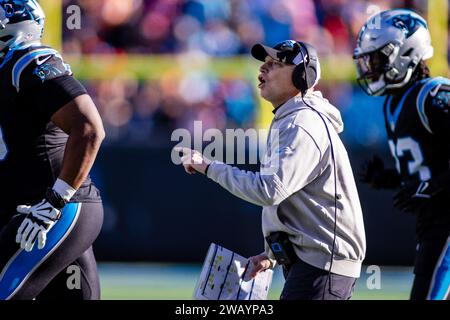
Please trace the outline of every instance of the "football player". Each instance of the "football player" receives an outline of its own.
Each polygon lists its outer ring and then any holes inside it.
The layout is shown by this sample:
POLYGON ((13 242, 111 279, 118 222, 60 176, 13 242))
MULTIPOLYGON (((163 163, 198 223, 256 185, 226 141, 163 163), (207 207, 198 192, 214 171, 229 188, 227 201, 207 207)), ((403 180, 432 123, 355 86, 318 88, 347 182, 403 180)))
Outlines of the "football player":
POLYGON ((362 180, 375 188, 386 188, 397 189, 394 198, 394 206, 401 210, 415 214, 417 218, 416 229, 418 242, 414 272, 415 276, 410 298, 414 300, 421 299, 448 299, 450 284, 450 250, 449 246, 450 210, 448 203, 450 196, 450 80, 443 77, 430 77, 430 73, 425 61, 434 55, 427 23, 422 17, 410 10, 396 9, 381 12, 369 18, 360 31, 354 56, 358 72, 358 82, 368 95, 386 95, 383 107, 389 147, 395 162, 395 170, 385 168, 381 159, 376 157, 367 163, 362 173, 362 180))
POLYGON ((41 45, 45 15, 36 0, 0 0, 0 204, 0 299, 98 299, 101 295, 92 244, 100 231, 103 220, 103 210, 99 193, 88 175, 105 134, 101 119, 93 102, 82 85, 73 78, 71 70, 56 50, 41 45), (80 279, 68 286, 70 274, 79 275, 80 279))

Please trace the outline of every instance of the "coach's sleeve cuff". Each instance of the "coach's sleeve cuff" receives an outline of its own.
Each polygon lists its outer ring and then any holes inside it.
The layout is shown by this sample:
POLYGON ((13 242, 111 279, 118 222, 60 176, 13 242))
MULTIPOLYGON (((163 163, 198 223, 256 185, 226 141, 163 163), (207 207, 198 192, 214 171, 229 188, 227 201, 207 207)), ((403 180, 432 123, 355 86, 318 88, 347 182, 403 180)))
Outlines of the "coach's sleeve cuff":
POLYGON ((208 167, 206 172, 206 176, 212 180, 217 182, 219 176, 222 170, 227 166, 226 164, 219 161, 213 161, 208 167))
POLYGON ((266 252, 267 258, 269 260, 270 264, 270 269, 274 269, 277 265, 277 263, 271 251, 270 250, 267 254, 266 252))
POLYGON ((274 269, 277 265, 277 264, 276 260, 269 257, 268 259, 270 263, 270 269, 274 269))

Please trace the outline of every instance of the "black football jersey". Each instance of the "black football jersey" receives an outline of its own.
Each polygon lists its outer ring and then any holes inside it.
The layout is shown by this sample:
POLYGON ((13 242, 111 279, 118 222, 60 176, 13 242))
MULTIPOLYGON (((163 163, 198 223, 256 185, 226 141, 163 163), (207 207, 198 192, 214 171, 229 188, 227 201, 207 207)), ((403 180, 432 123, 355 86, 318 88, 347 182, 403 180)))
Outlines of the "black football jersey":
MULTIPOLYGON (((387 96, 384 106, 385 122, 390 150, 395 160, 396 166, 403 182, 417 182, 429 180, 442 174, 450 169, 450 80, 442 77, 428 78, 415 82, 400 94, 387 96)), ((419 214, 418 221, 418 228, 425 228, 429 225, 445 223, 450 223, 450 208, 447 200, 450 196, 447 192, 432 199, 430 206, 425 207, 419 214)))
MULTIPOLYGON (((46 188, 51 187, 57 179, 61 169, 65 146, 69 136, 51 122, 51 118, 54 113, 78 96, 86 93, 85 88, 73 78, 69 65, 65 64, 59 53, 51 48, 39 46, 15 51, 10 51, 0 64, 0 206, 0 214, 6 210, 10 211, 20 204, 30 204, 41 200, 45 193, 46 188)), ((74 196, 72 201, 86 201, 99 199, 98 192, 88 179, 74 196)))

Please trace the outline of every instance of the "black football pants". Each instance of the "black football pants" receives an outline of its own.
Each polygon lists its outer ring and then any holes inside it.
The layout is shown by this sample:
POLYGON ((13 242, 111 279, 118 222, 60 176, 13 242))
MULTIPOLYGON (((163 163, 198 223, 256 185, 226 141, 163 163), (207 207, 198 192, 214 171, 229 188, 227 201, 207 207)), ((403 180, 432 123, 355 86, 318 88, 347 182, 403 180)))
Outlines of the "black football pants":
POLYGON ((354 288, 356 282, 356 278, 348 277, 331 273, 325 270, 320 269, 306 263, 299 259, 296 262, 289 266, 283 266, 283 270, 286 281, 279 300, 347 300, 351 298, 354 288))
POLYGON ((43 249, 39 250, 36 244, 31 252, 26 252, 15 241, 17 230, 26 216, 21 214, 13 217, 4 226, 0 226, 0 300, 13 299, 26 300, 37 299, 77 299, 90 300, 100 299, 100 289, 96 263, 92 248, 92 244, 99 234, 103 221, 103 208, 101 203, 69 203, 64 207, 61 217, 48 233, 46 244, 43 249))
POLYGON ((446 300, 450 299, 449 295, 450 291, 450 236, 449 231, 443 231, 435 232, 431 235, 420 240, 417 247, 414 272, 415 275, 410 297, 411 300, 446 300))

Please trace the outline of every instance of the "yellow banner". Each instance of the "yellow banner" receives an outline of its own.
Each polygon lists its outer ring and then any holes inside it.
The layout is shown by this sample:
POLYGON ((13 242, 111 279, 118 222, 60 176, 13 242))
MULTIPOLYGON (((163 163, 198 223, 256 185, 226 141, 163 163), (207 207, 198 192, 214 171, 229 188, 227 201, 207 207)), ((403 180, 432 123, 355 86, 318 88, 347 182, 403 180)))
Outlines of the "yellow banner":
POLYGON ((449 77, 448 68, 447 52, 448 50, 448 0, 428 0, 428 22, 432 40, 432 44, 434 48, 434 56, 430 61, 430 67, 433 76, 442 76, 449 77))
POLYGON ((59 51, 63 50, 62 49, 62 33, 63 19, 62 0, 41 0, 39 1, 46 15, 43 43, 46 45, 50 46, 59 51))

